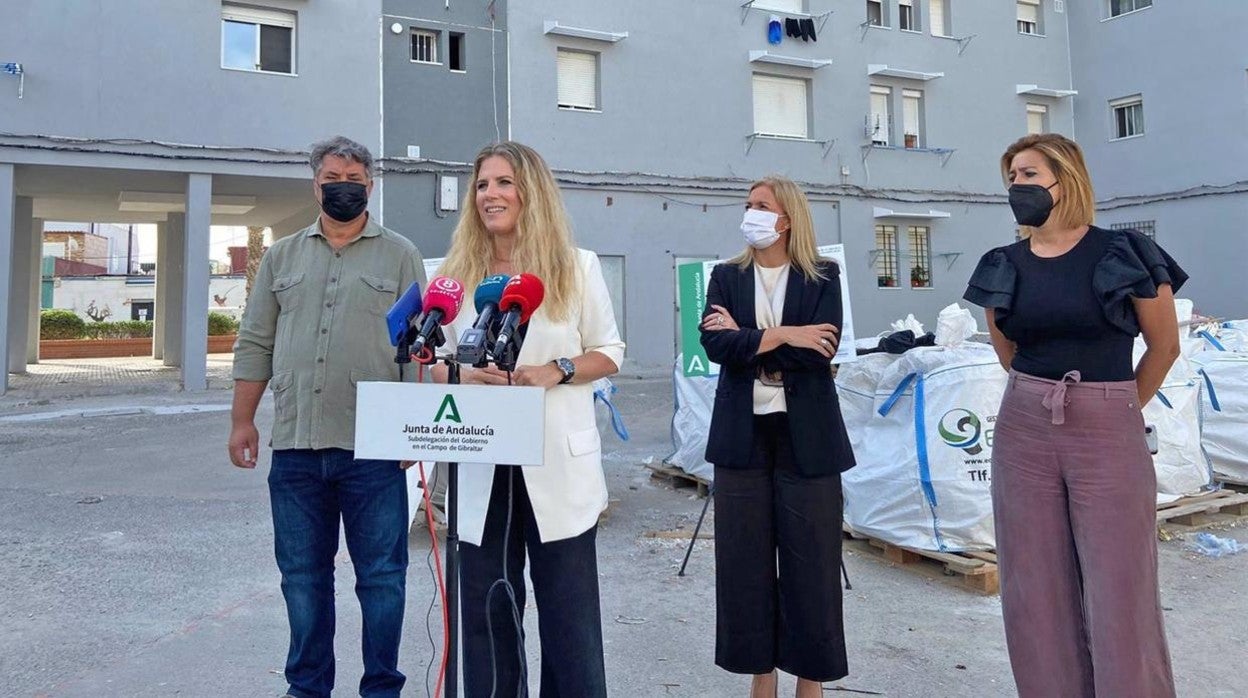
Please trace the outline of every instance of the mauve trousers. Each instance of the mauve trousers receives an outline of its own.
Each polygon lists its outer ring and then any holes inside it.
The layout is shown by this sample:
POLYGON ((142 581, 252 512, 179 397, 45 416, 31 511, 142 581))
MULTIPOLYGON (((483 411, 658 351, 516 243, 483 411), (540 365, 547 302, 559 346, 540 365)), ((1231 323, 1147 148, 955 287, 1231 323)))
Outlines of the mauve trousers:
POLYGON ((1082 383, 1073 371, 1060 383, 1011 371, 994 434, 992 492, 1005 629, 1012 668, 1020 698, 1170 698, 1175 693, 1158 589, 1156 522, 1156 477, 1144 436, 1144 425, 1135 382, 1082 383))

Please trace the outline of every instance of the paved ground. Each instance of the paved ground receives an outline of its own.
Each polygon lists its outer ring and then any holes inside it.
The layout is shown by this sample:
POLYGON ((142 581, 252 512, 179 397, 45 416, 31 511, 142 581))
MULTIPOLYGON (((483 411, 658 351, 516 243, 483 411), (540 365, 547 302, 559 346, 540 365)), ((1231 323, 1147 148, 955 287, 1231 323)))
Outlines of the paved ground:
MULTIPOLYGON (((144 388, 124 360, 104 371, 135 393, 116 395, 117 384, 21 383, 0 404, 0 696, 277 696, 285 687, 280 675, 286 644, 285 618, 274 565, 264 466, 254 472, 235 470, 225 460, 229 391, 215 390, 191 396, 170 391, 172 373, 144 388)), ((702 504, 688 492, 652 482, 640 463, 668 452, 672 390, 668 380, 623 378, 618 401, 633 436, 628 443, 603 435, 612 508, 600 534, 600 562, 609 683, 613 696, 745 696, 747 682, 713 667, 713 541, 700 541, 685 578, 676 577, 684 542, 645 537, 647 532, 690 527, 702 504)), ((849 695, 922 696, 1012 696, 997 599, 964 592, 945 580, 928 578, 852 555, 846 560, 854 587, 845 603, 852 675, 835 686, 849 695)), ((1239 670, 1248 636, 1248 555, 1213 560, 1184 552, 1182 540, 1161 544, 1163 592, 1180 696, 1248 696, 1248 676, 1239 670)), ((414 531, 402 667, 409 677, 408 696, 425 696, 424 677, 431 653, 424 620, 434 588, 425 561, 429 541, 421 529, 414 531)), ((359 674, 359 613, 351 590, 354 582, 344 545, 339 558, 338 694, 351 696, 359 674)), ((1248 526, 1221 532, 1248 544, 1248 526)), ((530 638, 536 638, 534 607, 525 614, 530 638)), ((262 431, 272 419, 267 400, 261 411, 262 431)), ((527 648, 535 668, 538 649, 534 640, 527 648)))
MULTIPOLYGON (((143 357, 65 360, 50 360, 28 365, 27 373, 10 375, 9 393, 0 399, 0 406, 13 407, 90 396, 114 396, 126 394, 146 394, 176 392, 180 384, 180 369, 164 366, 163 362, 143 357)), ((231 385, 232 354, 209 354, 207 361, 207 376, 209 389, 228 389, 231 385)))

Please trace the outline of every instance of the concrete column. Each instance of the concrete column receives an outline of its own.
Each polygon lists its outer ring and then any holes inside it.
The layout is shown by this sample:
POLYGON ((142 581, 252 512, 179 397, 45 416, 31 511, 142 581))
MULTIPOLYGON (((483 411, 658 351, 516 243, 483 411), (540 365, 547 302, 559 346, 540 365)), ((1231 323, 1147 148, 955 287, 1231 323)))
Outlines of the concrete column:
POLYGON ((30 251, 30 264, 31 272, 30 287, 31 301, 29 305, 27 353, 27 364, 33 364, 38 363, 42 290, 42 247, 44 223, 43 219, 34 219, 32 223, 32 243, 30 251))
POLYGON ((10 261, 10 277, 8 298, 9 322, 7 353, 7 366, 10 373, 25 374, 28 343, 31 271, 29 262, 33 236, 33 199, 29 197, 15 197, 13 211, 12 246, 10 261))
MULTIPOLYGON (((12 264, 8 261, 13 259, 15 198, 15 169, 12 164, 0 163, 0 290, 9 292, 12 276, 12 264)), ((8 363, 7 356, 9 344, 9 302, 0 302, 0 351, 4 354, 2 363, 5 368, 0 374, 0 395, 6 394, 8 387, 8 363)))
POLYGON ((207 317, 210 301, 210 241, 212 176, 207 174, 189 174, 187 183, 184 246, 184 281, 182 297, 181 330, 180 348, 181 352, 182 386, 185 391, 207 390, 207 317))
POLYGON ((185 213, 170 213, 167 218, 165 244, 167 248, 165 259, 165 281, 167 285, 164 296, 163 362, 165 366, 180 366, 183 316, 183 301, 185 285, 185 213))
POLYGON ((164 334, 167 321, 165 315, 167 290, 169 285, 167 274, 169 267, 168 261, 169 241, 169 226, 167 222, 157 223, 156 260, 153 318, 153 359, 160 360, 164 357, 164 334))

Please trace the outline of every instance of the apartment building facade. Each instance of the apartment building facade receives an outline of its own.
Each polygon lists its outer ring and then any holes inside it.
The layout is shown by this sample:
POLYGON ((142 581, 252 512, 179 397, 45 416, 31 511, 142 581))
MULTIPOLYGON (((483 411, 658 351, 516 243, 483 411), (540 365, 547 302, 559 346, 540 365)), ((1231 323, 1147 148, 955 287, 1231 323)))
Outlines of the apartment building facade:
POLYGON ((1050 131, 1075 136, 1085 147, 1096 185, 1102 224, 1149 226, 1194 274, 1188 295, 1210 313, 1243 316, 1245 294, 1233 262, 1245 242, 1248 58, 1238 36, 1248 5, 1210 0, 752 0, 585 2, 581 0, 369 0, 351 3, 268 0, 200 4, 190 11, 147 0, 90 6, 61 0, 24 4, 0 30, 1 62, 20 62, 19 74, 0 74, 0 250, 30 261, 8 265, 0 280, 16 290, 4 311, 11 370, 29 358, 31 305, 19 291, 39 275, 26 241, 43 219, 162 224, 162 265, 174 303, 157 303, 156 316, 172 334, 173 361, 186 361, 184 316, 208 305, 206 270, 206 225, 265 225, 281 238, 315 217, 304 159, 309 143, 335 132, 360 140, 380 154, 383 173, 370 208, 384 224, 413 239, 429 258, 443 255, 466 195, 472 157, 489 141, 510 137, 537 147, 557 173, 580 245, 600 254, 632 361, 642 366, 669 366, 676 350, 676 266, 681 262, 730 257, 744 245, 737 230, 749 182, 775 172, 801 182, 809 194, 820 244, 843 243, 858 336, 876 334, 909 312, 930 323, 940 308, 958 299, 979 255, 1016 237, 997 161, 1007 144, 1027 132, 1050 131))

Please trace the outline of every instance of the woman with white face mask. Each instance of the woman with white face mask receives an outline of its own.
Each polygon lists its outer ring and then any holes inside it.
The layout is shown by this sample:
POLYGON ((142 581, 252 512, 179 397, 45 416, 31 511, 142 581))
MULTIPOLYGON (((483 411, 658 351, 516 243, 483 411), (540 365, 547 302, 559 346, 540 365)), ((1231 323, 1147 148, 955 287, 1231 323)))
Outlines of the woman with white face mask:
POLYGON ((821 697, 821 683, 847 676, 840 579, 842 506, 840 474, 855 464, 834 388, 830 363, 837 350, 843 308, 838 266, 818 256, 808 200, 792 180, 772 176, 756 182, 751 188, 740 229, 748 246, 739 256, 714 268, 709 285, 701 341, 709 358, 721 366, 705 458, 715 466, 717 624, 716 664, 731 672, 753 675, 751 698, 775 698, 778 669, 797 676, 797 698, 821 697))

